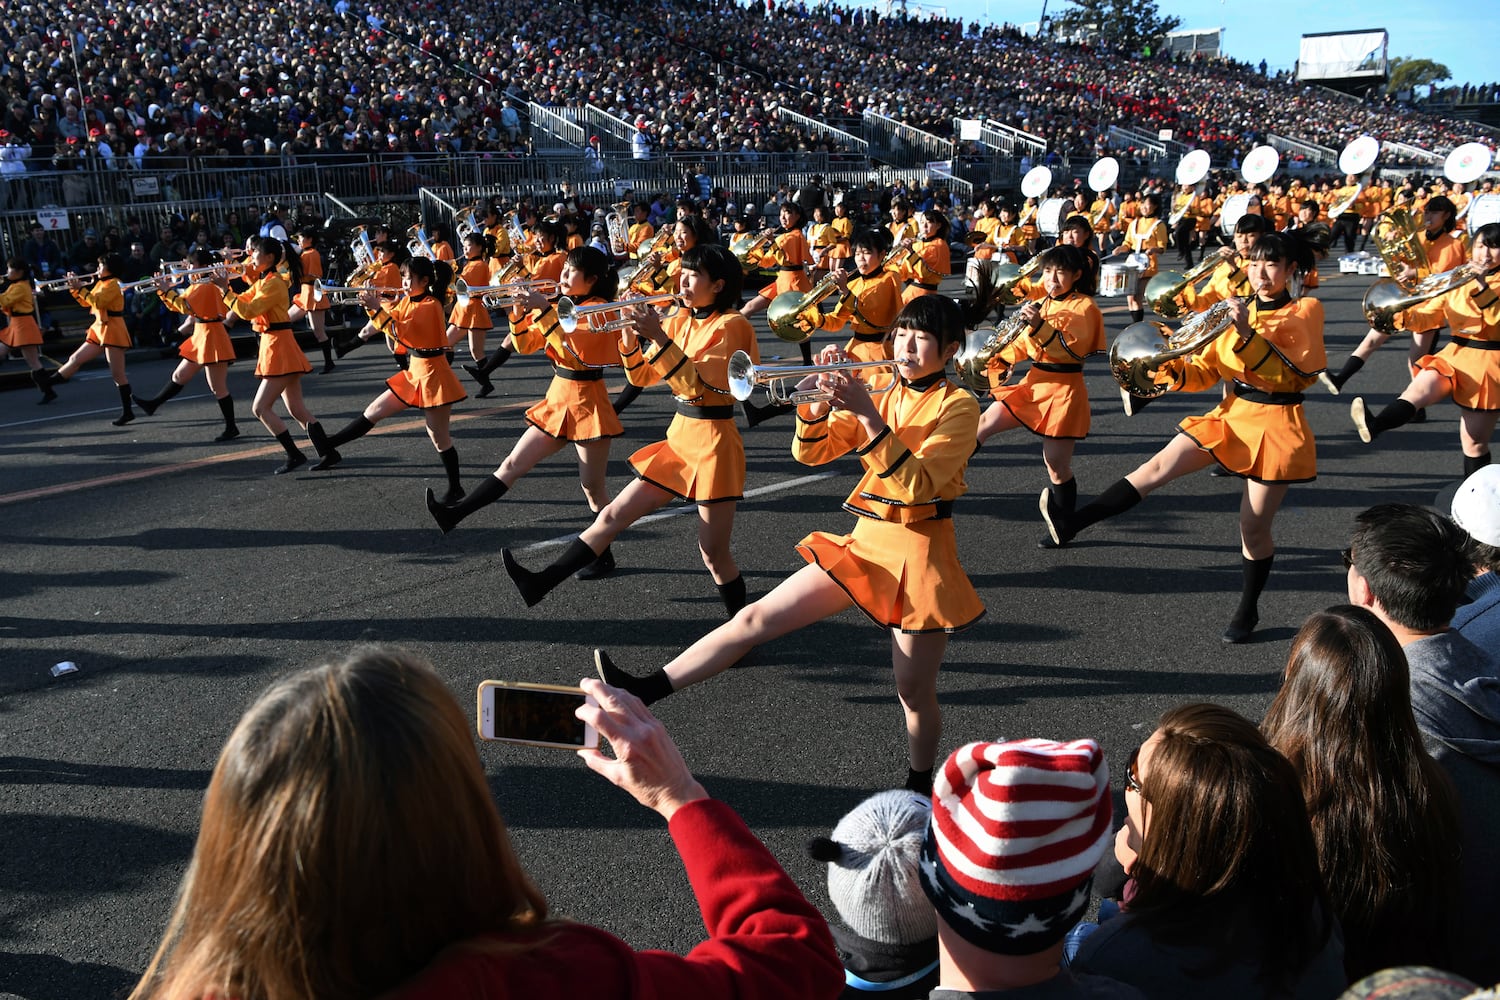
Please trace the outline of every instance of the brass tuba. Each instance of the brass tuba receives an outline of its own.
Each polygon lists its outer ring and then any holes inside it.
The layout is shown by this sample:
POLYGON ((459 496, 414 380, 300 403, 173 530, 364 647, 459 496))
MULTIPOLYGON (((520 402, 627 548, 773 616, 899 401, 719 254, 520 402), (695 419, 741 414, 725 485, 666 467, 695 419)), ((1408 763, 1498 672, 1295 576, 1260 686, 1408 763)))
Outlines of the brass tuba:
POLYGON ((816 308, 818 303, 838 289, 832 275, 822 279, 806 293, 790 291, 779 294, 772 301, 767 310, 767 319, 771 330, 779 339, 791 343, 803 343, 811 338, 813 331, 802 329, 797 320, 807 310, 816 308))
POLYGON ((730 248, 731 252, 740 263, 745 274, 750 274, 757 270, 759 265, 750 260, 752 255, 757 254, 774 240, 777 231, 773 226, 763 230, 752 239, 744 239, 737 245, 731 244, 730 248))
POLYGON ((963 347, 954 355, 955 374, 959 380, 974 392, 982 394, 990 390, 987 367, 994 356, 1030 329, 1030 325, 1017 313, 992 326, 981 326, 967 333, 963 347))
POLYGON ((1378 253, 1392 276, 1406 293, 1411 293, 1417 285, 1413 282, 1405 282, 1396 277, 1407 265, 1421 272, 1430 272, 1431 264, 1422 242, 1419 224, 1406 207, 1400 206, 1383 213, 1377 220, 1371 232, 1378 253))
POLYGON ((997 265, 993 274, 994 292, 1000 304, 1008 306, 1017 304, 1020 300, 1016 290, 1021 281, 1028 278, 1040 267, 1042 254, 1038 253, 1021 266, 1006 261, 997 265))
POLYGON ((1152 277, 1147 284, 1145 296, 1151 308, 1159 315, 1172 320, 1181 315, 1182 308, 1177 299, 1186 289, 1209 275, 1223 262, 1230 259, 1222 254, 1208 254, 1197 265, 1184 274, 1176 271, 1162 271, 1152 277))
POLYGON ((1120 386, 1133 396, 1149 399, 1163 395, 1169 387, 1156 381, 1155 373, 1166 361, 1194 353, 1232 328, 1231 308, 1238 299, 1231 298, 1216 303, 1208 310, 1193 317, 1174 332, 1164 324, 1148 321, 1132 324, 1123 331, 1110 346, 1108 353, 1110 372, 1120 386))
POLYGON ((1372 328, 1383 333, 1395 333, 1395 320, 1399 313, 1457 288, 1474 277, 1475 273, 1471 265, 1463 264, 1449 271, 1430 275, 1407 290, 1391 279, 1382 279, 1373 284, 1365 293, 1362 304, 1363 313, 1372 328))

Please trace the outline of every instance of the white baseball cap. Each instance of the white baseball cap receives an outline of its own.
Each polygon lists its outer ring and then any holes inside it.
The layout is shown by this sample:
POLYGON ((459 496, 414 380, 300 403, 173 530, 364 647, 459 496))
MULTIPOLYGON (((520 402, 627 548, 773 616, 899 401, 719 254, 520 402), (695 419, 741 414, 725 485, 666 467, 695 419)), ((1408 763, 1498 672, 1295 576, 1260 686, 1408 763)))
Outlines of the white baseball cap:
POLYGON ((1487 545, 1500 547, 1500 465, 1488 465, 1471 474, 1459 487, 1451 506, 1451 519, 1474 540, 1487 545))

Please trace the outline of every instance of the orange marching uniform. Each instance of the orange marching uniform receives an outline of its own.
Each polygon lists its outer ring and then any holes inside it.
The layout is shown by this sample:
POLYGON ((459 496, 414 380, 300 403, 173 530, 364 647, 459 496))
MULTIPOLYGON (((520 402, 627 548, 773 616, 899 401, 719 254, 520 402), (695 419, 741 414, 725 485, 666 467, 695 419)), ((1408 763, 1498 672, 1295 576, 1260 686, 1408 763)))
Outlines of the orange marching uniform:
POLYGON ((1443 295, 1398 314, 1397 327, 1417 331, 1434 329, 1446 322, 1452 332, 1451 341, 1436 354, 1423 357, 1417 363, 1417 369, 1435 371, 1450 384, 1454 402, 1462 409, 1480 411, 1500 410, 1500 294, 1500 275, 1491 274, 1484 278, 1484 289, 1479 289, 1472 280, 1443 295))
POLYGON ((313 283, 323 278, 324 274, 321 254, 314 248, 309 248, 299 253, 302 272, 302 283, 293 301, 306 312, 320 311, 330 309, 330 303, 326 297, 320 301, 315 299, 312 293, 313 283))
POLYGON ((259 351, 254 374, 259 378, 308 373, 313 369, 296 341, 288 315, 291 302, 286 281, 274 267, 256 278, 242 294, 231 290, 222 293, 222 304, 239 317, 251 320, 252 327, 259 336, 259 351))
POLYGON ((820 329, 836 332, 849 325, 851 337, 843 350, 852 360, 867 361, 889 360, 891 356, 889 333, 903 304, 895 278, 887 272, 878 269, 873 276, 855 275, 848 277, 846 295, 841 297, 834 310, 823 316, 819 325, 820 329))
POLYGON ((811 262, 807 241, 799 229, 779 231, 771 244, 764 252, 751 256, 751 263, 761 267, 774 267, 778 274, 775 282, 760 289, 759 295, 769 299, 787 291, 805 292, 811 290, 812 284, 806 269, 811 262))
POLYGON ((408 407, 424 409, 446 405, 462 400, 467 395, 451 366, 442 304, 430 294, 423 294, 381 304, 379 309, 370 313, 371 321, 381 333, 396 340, 409 356, 409 365, 386 380, 387 388, 408 407))
POLYGON ((75 288, 70 290, 75 300, 90 310, 94 319, 87 332, 86 339, 90 342, 108 347, 129 348, 132 342, 124 320, 124 296, 118 279, 111 277, 95 283, 91 288, 75 288))
MULTIPOLYGON (((553 438, 576 442, 618 437, 623 433, 623 427, 612 407, 609 393, 604 381, 604 369, 621 365, 617 338, 611 333, 593 332, 583 325, 575 336, 564 334, 561 329, 555 307, 549 304, 545 309, 531 312, 512 322, 512 334, 517 352, 528 354, 543 348, 554 369, 554 376, 543 399, 527 410, 525 417, 528 422, 553 438)), ((602 304, 604 299, 592 296, 577 305, 602 304)))
POLYGON ((940 283, 951 271, 951 252, 945 239, 919 240, 913 242, 910 252, 900 263, 900 276, 903 282, 902 295, 903 304, 922 295, 936 293, 940 283))
POLYGON ((236 356, 225 326, 224 304, 219 289, 209 281, 192 283, 184 293, 171 288, 160 296, 163 305, 175 312, 191 316, 194 323, 191 335, 179 348, 179 356, 198 365, 207 365, 235 360, 236 356))
POLYGON ((759 357, 755 334, 750 322, 736 311, 717 313, 709 309, 680 309, 660 322, 671 342, 659 347, 641 342, 621 356, 629 383, 643 388, 665 381, 675 396, 675 412, 664 439, 639 449, 628 458, 637 477, 675 496, 699 504, 739 500, 743 496, 746 473, 744 446, 735 418, 737 411, 728 387, 727 361, 736 351, 743 351, 758 363, 759 357))
POLYGON ((16 281, 6 286, 0 293, 0 312, 4 312, 10 319, 9 323, 0 333, 0 342, 13 349, 43 344, 43 335, 36 318, 35 296, 30 281, 16 281))
POLYGON ((967 490, 963 474, 974 445, 980 414, 976 399, 939 373, 918 383, 898 379, 891 389, 872 397, 887 428, 871 442, 857 418, 846 410, 835 410, 811 419, 808 406, 799 406, 792 455, 802 465, 823 465, 853 451, 864 472, 843 507, 858 518, 851 534, 810 533, 796 545, 804 559, 822 569, 875 625, 912 634, 960 631, 978 620, 986 610, 960 563, 952 519, 953 502, 967 490))
POLYGON ((1045 297, 1041 302, 1041 325, 1017 338, 992 358, 988 372, 991 379, 993 398, 1007 409, 1021 425, 1041 437, 1079 440, 1087 437, 1091 424, 1089 399, 1082 372, 1085 358, 1106 349, 1102 313, 1089 295, 1074 290, 1060 298, 1045 297), (1032 362, 1026 376, 1016 385, 999 385, 1007 369, 1028 358, 1032 362))
POLYGON ((1307 482, 1317 477, 1315 439, 1303 411, 1303 392, 1327 365, 1323 339, 1324 313, 1321 303, 1311 296, 1293 300, 1286 294, 1272 302, 1251 300, 1248 320, 1254 332, 1245 344, 1231 329, 1194 355, 1170 360, 1160 369, 1174 390, 1203 391, 1223 381, 1232 382, 1232 392, 1207 415, 1185 418, 1178 427, 1232 474, 1267 484, 1307 482))

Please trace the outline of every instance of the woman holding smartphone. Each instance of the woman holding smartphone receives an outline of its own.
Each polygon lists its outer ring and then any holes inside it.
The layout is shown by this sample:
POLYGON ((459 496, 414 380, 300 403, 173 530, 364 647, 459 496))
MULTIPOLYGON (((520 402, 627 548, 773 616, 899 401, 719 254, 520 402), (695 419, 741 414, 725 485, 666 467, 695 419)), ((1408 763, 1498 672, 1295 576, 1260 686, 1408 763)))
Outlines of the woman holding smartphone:
MULTIPOLYGON (((821 465, 855 451, 864 473, 844 506, 859 517, 852 534, 811 533, 797 547, 808 564, 652 675, 637 678, 616 667, 604 650, 595 651, 596 669, 607 684, 628 689, 649 704, 725 671, 754 647, 855 606, 890 634, 897 694, 905 715, 909 759, 908 788, 929 794, 942 723, 935 685, 950 634, 965 629, 985 613, 983 605, 960 564, 951 517, 953 502, 967 490, 963 475, 980 417, 974 396, 947 380, 944 369, 964 339, 961 308, 944 296, 925 295, 907 304, 896 319, 893 346, 896 377, 880 376, 874 395, 857 372, 836 371, 807 377, 800 388, 820 387, 828 398, 799 406, 792 455, 805 465, 821 465)), ((831 346, 823 351, 822 364, 842 361, 844 352, 831 346)))

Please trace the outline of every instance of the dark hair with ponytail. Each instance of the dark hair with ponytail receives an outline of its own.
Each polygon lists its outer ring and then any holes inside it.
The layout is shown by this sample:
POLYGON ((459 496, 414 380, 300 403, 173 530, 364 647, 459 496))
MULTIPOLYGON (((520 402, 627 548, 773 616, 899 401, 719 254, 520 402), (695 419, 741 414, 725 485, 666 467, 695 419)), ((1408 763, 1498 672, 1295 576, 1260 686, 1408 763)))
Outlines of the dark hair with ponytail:
POLYGON ((569 251, 564 262, 593 281, 589 295, 613 302, 618 294, 618 271, 607 256, 596 248, 588 246, 582 246, 569 251))

